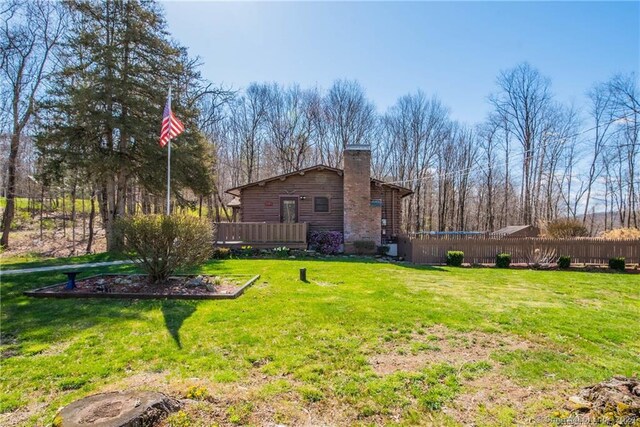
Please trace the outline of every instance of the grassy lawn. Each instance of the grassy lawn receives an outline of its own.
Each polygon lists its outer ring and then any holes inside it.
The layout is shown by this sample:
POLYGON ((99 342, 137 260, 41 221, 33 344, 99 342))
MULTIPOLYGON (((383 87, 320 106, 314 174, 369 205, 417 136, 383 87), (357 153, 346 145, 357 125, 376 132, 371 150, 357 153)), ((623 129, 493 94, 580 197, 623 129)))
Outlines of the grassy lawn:
MULTIPOLYGON (((280 424, 371 425, 458 424, 511 425, 539 415, 555 415, 567 397, 581 387, 618 374, 631 375, 640 368, 640 281, 637 275, 571 272, 413 267, 353 259, 325 260, 235 260, 211 262, 201 268, 204 273, 262 274, 260 280, 239 299, 228 301, 149 301, 32 299, 20 295, 25 290, 64 280, 60 274, 2 276, 2 352, 0 425, 43 425, 49 423, 58 407, 89 394, 110 389, 147 388, 196 399, 165 425, 247 425, 280 424), (300 267, 307 267, 309 284, 297 281, 300 267)), ((100 271, 127 271, 132 267, 120 266, 100 271)))
MULTIPOLYGON (((15 205, 16 211, 28 211, 29 206, 27 198, 19 197, 15 199, 15 205)), ((187 206, 180 209, 181 213, 193 215, 198 215, 199 212, 198 203, 192 202, 193 206, 187 206)), ((67 195, 65 198, 65 209, 67 214, 70 215, 72 207, 72 202, 71 197, 67 195)), ((83 208, 83 199, 79 198, 76 198, 75 203, 77 214, 80 215, 83 208)), ((60 214, 62 213, 62 197, 57 197, 57 207, 54 211, 60 214)), ((85 213, 88 214, 90 207, 90 199, 84 199, 84 203, 85 213)), ((0 197, 0 209, 4 209, 6 206, 6 197, 0 197)), ((208 207, 204 204, 202 207, 202 215, 205 216, 208 214, 208 207)), ((35 206, 36 210, 39 210, 41 205, 38 198, 35 202, 35 206)), ((219 208, 221 217, 225 217, 225 213, 223 208, 219 208)), ((49 210, 48 198, 45 204, 45 209, 49 210)), ((231 215, 231 211, 230 208, 226 214, 231 215)))

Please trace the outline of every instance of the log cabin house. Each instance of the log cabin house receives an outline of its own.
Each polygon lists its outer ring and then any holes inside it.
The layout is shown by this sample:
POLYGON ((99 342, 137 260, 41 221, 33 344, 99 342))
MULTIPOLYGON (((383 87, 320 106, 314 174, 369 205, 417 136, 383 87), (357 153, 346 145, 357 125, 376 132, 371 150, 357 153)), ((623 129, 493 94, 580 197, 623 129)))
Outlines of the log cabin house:
POLYGON ((235 199, 228 205, 233 208, 235 220, 241 223, 292 224, 306 224, 305 231, 310 232, 322 230, 342 232, 344 237, 345 252, 352 252, 354 241, 372 241, 377 245, 394 243, 401 232, 402 199, 413 193, 409 189, 375 179, 370 177, 371 153, 369 146, 361 145, 346 146, 344 153, 344 170, 322 165, 318 165, 289 173, 271 177, 226 190, 235 199))

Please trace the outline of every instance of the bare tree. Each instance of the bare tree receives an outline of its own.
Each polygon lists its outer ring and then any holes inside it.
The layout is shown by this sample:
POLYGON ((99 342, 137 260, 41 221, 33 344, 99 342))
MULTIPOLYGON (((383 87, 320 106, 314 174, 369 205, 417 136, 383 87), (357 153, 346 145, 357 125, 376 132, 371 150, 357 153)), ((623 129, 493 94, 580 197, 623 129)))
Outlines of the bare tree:
POLYGON ((591 104, 589 112, 594 124, 595 129, 591 146, 593 153, 590 160, 589 168, 585 184, 586 185, 582 221, 584 225, 586 223, 591 201, 591 197, 594 185, 601 173, 603 167, 601 158, 604 153, 609 136, 609 130, 612 124, 611 108, 612 96, 606 85, 600 84, 593 87, 588 94, 591 104))
POLYGON ((522 212, 519 220, 530 224, 536 220, 534 210, 534 200, 536 189, 536 176, 540 174, 536 166, 536 157, 539 153, 541 141, 547 129, 549 109, 551 104, 550 81, 529 64, 523 63, 512 69, 500 73, 497 81, 500 92, 490 97, 496 113, 508 125, 508 132, 515 137, 522 147, 522 164, 520 198, 522 202, 522 212))
POLYGON ((319 130, 319 144, 327 163, 331 166, 338 166, 342 161, 342 150, 348 145, 370 144, 376 125, 377 118, 374 105, 367 99, 363 88, 356 81, 336 80, 322 101, 321 119, 317 126, 319 130))
POLYGON ((384 155, 388 162, 388 175, 392 176, 414 192, 412 199, 407 203, 406 216, 411 230, 420 231, 428 224, 430 228, 433 222, 431 217, 432 195, 433 186, 431 169, 434 165, 435 158, 442 143, 449 136, 451 123, 448 117, 448 111, 437 98, 428 98, 423 92, 401 96, 395 104, 383 118, 384 134, 388 148, 382 149, 378 156, 384 155))
POLYGON ((230 106, 229 128, 230 133, 229 137, 235 154, 235 158, 240 162, 237 166, 237 170, 242 174, 241 182, 236 182, 235 185, 251 182, 259 178, 259 170, 262 150, 265 142, 264 129, 266 119, 269 90, 266 85, 251 84, 247 89, 244 96, 237 98, 230 106))
POLYGON ((486 220, 483 228, 491 231, 495 231, 495 208, 494 203, 496 172, 497 165, 496 164, 498 131, 500 127, 499 122, 490 118, 485 124, 480 127, 479 134, 480 132, 479 140, 480 148, 482 151, 482 160, 487 165, 482 170, 485 179, 486 203, 485 214, 486 220))
POLYGON ((613 100, 612 106, 613 114, 621 135, 621 140, 615 149, 618 153, 617 157, 619 164, 618 190, 625 195, 625 204, 627 208, 626 217, 620 219, 628 227, 638 227, 638 213, 640 197, 637 193, 636 186, 640 186, 640 177, 638 173, 640 152, 640 143, 639 139, 640 129, 640 91, 635 74, 614 76, 607 84, 613 100))
POLYGON ((266 117, 268 135, 273 151, 269 157, 275 159, 277 163, 274 167, 278 173, 286 173, 303 168, 310 154, 311 141, 314 130, 311 103, 314 97, 309 91, 302 90, 299 86, 295 85, 285 89, 275 84, 269 87, 268 102, 266 117))
POLYGON ((27 1, 13 0, 2 11, 2 25, 0 36, 0 50, 2 54, 0 71, 2 75, 2 94, 8 94, 9 104, 7 109, 2 111, 3 116, 9 116, 11 139, 7 179, 6 206, 2 220, 2 236, 0 240, 0 246, 7 247, 9 243, 9 234, 14 215, 16 191, 16 174, 18 154, 25 129, 30 123, 37 110, 38 100, 45 82, 51 71, 53 64, 53 51, 65 28, 58 4, 44 0, 31 0, 27 1))

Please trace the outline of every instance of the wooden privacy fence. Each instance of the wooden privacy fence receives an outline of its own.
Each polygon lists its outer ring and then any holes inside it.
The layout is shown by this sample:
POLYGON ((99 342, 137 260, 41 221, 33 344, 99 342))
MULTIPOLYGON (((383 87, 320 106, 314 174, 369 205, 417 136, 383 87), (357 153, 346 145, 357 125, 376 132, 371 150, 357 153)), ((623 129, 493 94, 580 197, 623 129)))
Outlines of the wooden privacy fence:
POLYGON ((236 246, 248 245, 265 248, 269 247, 286 246, 292 248, 306 248, 307 244, 307 223, 271 223, 249 222, 244 222, 240 223, 214 223, 214 231, 217 245, 236 246))
POLYGON ((416 264, 440 264, 445 262, 447 252, 453 250, 464 251, 464 262, 490 264, 495 263, 497 253, 511 253, 513 263, 525 263, 530 262, 534 251, 538 248, 542 253, 554 252, 556 256, 566 255, 571 257, 571 263, 600 264, 607 264, 609 259, 613 257, 625 257, 627 263, 640 263, 640 240, 609 240, 594 238, 564 239, 530 238, 520 238, 498 239, 494 238, 478 239, 422 239, 403 236, 398 240, 398 255, 416 264))

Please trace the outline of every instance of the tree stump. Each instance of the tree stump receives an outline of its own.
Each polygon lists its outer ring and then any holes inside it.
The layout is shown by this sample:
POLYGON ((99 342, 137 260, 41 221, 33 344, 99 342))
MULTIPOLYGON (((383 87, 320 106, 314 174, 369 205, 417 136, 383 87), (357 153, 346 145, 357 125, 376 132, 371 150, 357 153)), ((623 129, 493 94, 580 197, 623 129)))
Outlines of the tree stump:
MULTIPOLYGON (((592 386, 583 388, 577 395, 569 397, 570 407, 574 412, 578 412, 595 417, 607 416, 610 421, 615 421, 619 419, 632 420, 640 421, 640 379, 632 377, 628 378, 621 376, 615 376, 611 379, 592 386)), ((636 425, 631 422, 630 425, 636 425)))
POLYGON ((92 395, 74 402, 60 410, 54 420, 53 425, 59 427, 86 427, 90 426, 109 427, 148 427, 152 426, 169 414, 181 408, 181 403, 177 400, 158 392, 140 391, 128 391, 126 392, 114 392, 92 395))

